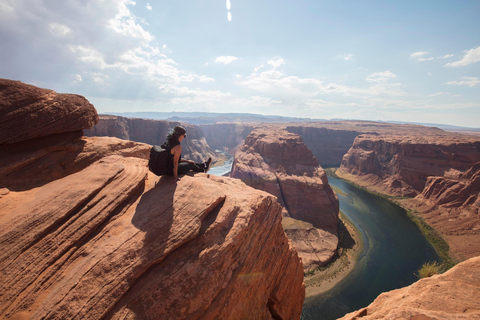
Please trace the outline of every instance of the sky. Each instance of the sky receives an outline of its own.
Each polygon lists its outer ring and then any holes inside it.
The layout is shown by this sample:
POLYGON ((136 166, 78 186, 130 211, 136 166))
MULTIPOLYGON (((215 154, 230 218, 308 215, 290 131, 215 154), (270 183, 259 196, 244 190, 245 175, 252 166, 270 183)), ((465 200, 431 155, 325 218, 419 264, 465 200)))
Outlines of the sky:
POLYGON ((94 105, 99 113, 144 111, 233 112, 327 119, 348 119, 434 123, 480 128, 480 1, 456 0, 452 1, 436 0, 334 0, 297 1, 275 0, 186 0, 182 1, 80 0, 0 0, 0 77, 20 81, 59 92, 83 95, 94 105))

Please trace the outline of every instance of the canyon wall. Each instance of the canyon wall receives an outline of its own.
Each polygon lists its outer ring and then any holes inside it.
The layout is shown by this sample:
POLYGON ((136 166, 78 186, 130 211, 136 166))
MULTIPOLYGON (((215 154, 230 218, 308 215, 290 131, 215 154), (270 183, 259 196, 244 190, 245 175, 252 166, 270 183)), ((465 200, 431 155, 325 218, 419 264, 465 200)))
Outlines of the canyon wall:
POLYGON ((275 195, 284 209, 284 223, 285 231, 292 241, 303 261, 305 269, 309 270, 328 262, 336 251, 338 243, 337 227, 339 207, 338 198, 329 185, 325 172, 319 165, 312 153, 304 144, 300 136, 289 132, 278 126, 273 126, 253 130, 245 140, 244 145, 239 148, 235 154, 231 177, 240 179, 248 185, 275 195))
MULTIPOLYGON (((147 170, 147 161, 150 145, 111 137, 84 137, 80 126, 64 132, 38 131, 22 141, 0 144, 0 284, 0 318, 5 319, 249 319, 299 319, 304 298, 303 269, 300 259, 285 235, 281 223, 281 207, 273 196, 247 186, 238 180, 204 174, 186 175, 176 184, 170 177, 157 177, 147 170)), ((54 92, 47 93, 54 99, 42 99, 43 90, 25 86, 26 94, 10 100, 8 109, 1 105, 0 112, 16 123, 14 127, 29 129, 24 119, 42 118, 33 114, 29 117, 14 117, 18 109, 43 110, 62 109, 62 104, 51 106, 49 101, 58 101, 54 92), (34 101, 31 109, 28 101, 34 101)), ((84 100, 76 106, 83 112, 51 112, 61 128, 67 123, 86 123, 85 129, 96 122, 96 111, 84 100)), ((23 84, 5 81, 6 86, 22 87, 23 84)), ((0 132, 6 132, 5 123, 0 123, 0 132)), ((0 101, 4 96, 4 88, 0 87, 0 101)))
POLYGON ((182 157, 188 159, 194 160, 196 162, 204 162, 209 157, 215 160, 218 156, 216 152, 210 148, 206 141, 201 128, 195 125, 187 124, 182 124, 179 122, 133 118, 127 118, 118 116, 106 115, 100 115, 98 123, 93 128, 84 130, 85 136, 106 136, 115 137, 126 140, 146 143, 152 145, 160 145, 165 142, 167 134, 177 125, 182 125, 187 130, 187 137, 182 143, 182 157))
POLYGON ((389 194, 397 196, 415 196, 422 192, 429 176, 443 176, 455 178, 468 169, 475 163, 480 161, 480 140, 472 137, 446 134, 442 136, 390 135, 363 135, 356 138, 352 147, 343 158, 340 170, 358 176, 367 176, 365 179, 378 186, 389 194))
POLYGON ((463 260, 480 255, 480 162, 477 162, 468 170, 456 177, 434 176, 428 177, 425 188, 417 197, 410 199, 400 200, 403 205, 417 211, 424 220, 443 235, 449 244, 451 249, 451 254, 459 260, 463 260))
POLYGON ((364 320, 381 319, 399 319, 422 320, 447 319, 480 319, 480 257, 475 257, 459 264, 443 274, 437 275, 423 279, 407 287, 383 293, 376 298, 374 302, 367 307, 346 315, 338 320, 349 320, 360 319, 364 320))
POLYGON ((287 126, 286 130, 301 136, 304 142, 312 152, 322 167, 339 167, 343 157, 351 147, 355 138, 362 132, 351 130, 332 129, 324 127, 315 127, 311 125, 307 126, 295 126, 287 126))
POLYGON ((250 133, 258 124, 251 124, 221 123, 216 124, 210 124, 200 125, 204 133, 210 147, 216 150, 224 150, 231 153, 233 155, 237 147, 242 144, 244 140, 250 133))

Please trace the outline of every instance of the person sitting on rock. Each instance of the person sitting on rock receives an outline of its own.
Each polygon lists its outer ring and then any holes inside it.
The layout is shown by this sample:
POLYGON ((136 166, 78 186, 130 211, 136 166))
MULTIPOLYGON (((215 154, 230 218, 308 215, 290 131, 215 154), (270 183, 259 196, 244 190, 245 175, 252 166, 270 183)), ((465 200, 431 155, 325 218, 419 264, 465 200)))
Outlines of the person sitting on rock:
POLYGON ((162 147, 168 150, 170 150, 167 167, 167 175, 173 176, 175 182, 179 180, 179 175, 185 174, 191 170, 197 172, 206 172, 209 170, 212 159, 210 157, 205 163, 195 163, 194 161, 181 158, 181 154, 182 148, 180 142, 187 136, 185 128, 180 126, 176 126, 167 136, 166 141, 162 147))

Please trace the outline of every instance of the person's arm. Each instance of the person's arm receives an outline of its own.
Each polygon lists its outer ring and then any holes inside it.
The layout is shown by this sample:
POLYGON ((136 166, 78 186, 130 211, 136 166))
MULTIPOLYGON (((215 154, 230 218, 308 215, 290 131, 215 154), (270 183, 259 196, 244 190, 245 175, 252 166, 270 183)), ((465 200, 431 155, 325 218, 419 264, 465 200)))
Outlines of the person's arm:
POLYGON ((173 153, 173 169, 174 181, 177 181, 178 179, 178 164, 180 160, 181 150, 181 145, 177 145, 172 149, 173 153))

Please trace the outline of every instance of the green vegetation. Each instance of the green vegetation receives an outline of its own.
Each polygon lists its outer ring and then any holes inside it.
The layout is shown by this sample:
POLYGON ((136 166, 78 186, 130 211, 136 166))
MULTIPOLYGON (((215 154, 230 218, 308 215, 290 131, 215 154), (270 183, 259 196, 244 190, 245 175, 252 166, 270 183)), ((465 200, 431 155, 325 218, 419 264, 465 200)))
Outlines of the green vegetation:
MULTIPOLYGON (((445 271, 453 267, 457 263, 449 254, 450 248, 448 244, 440 234, 433 228, 429 225, 420 217, 415 213, 408 209, 404 208, 406 211, 408 216, 419 228, 426 238, 432 245, 435 249, 443 261, 443 267, 444 271, 445 271)), ((395 204, 399 205, 396 201, 395 204)))
POLYGON ((444 266, 435 261, 433 262, 424 263, 416 275, 417 277, 421 278, 425 278, 430 277, 436 274, 439 274, 443 272, 444 266))

